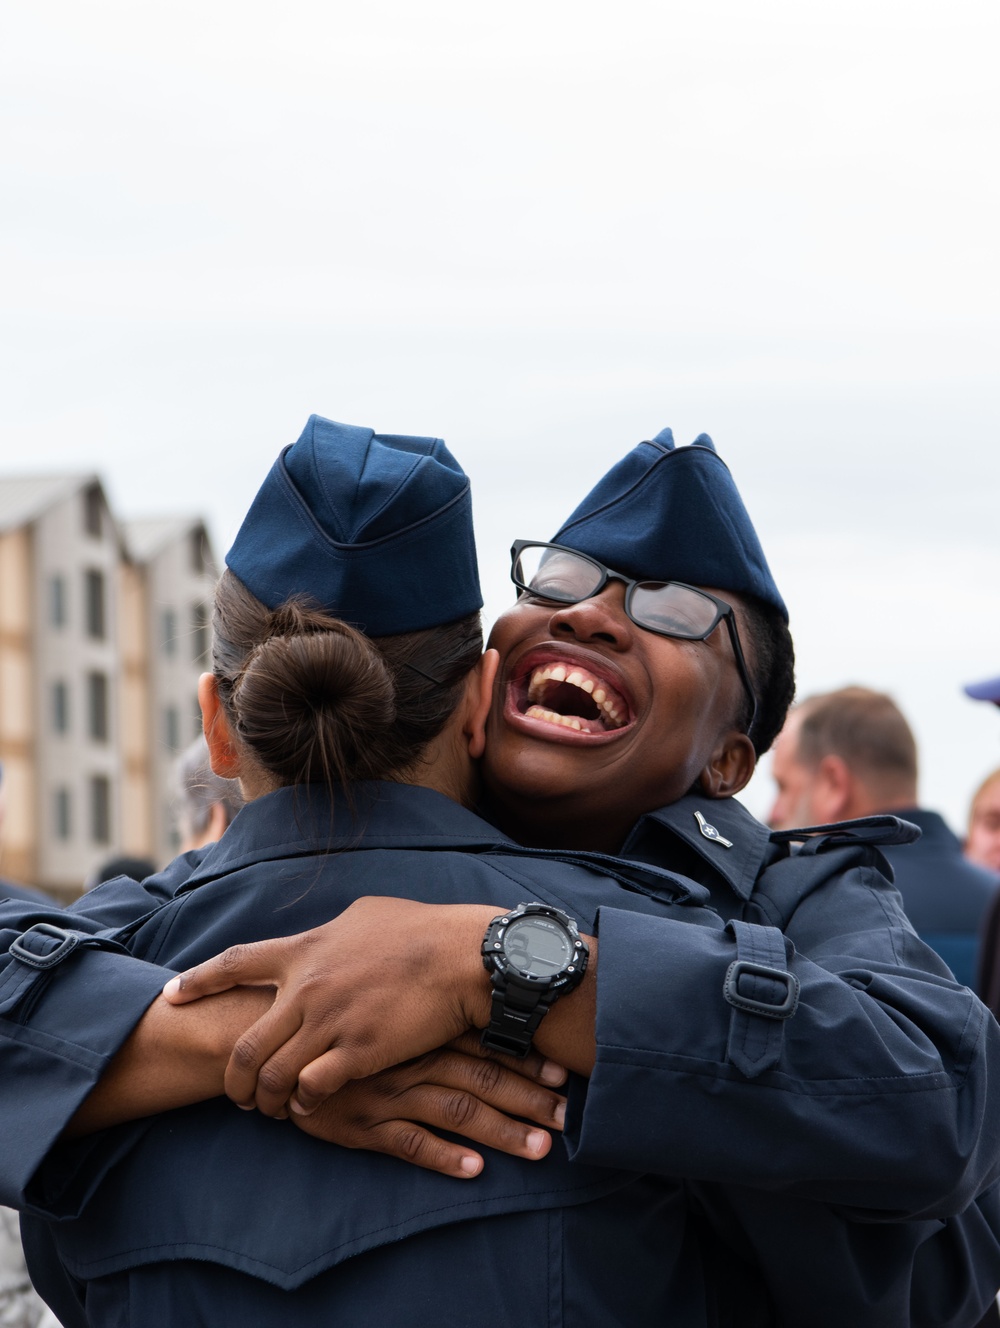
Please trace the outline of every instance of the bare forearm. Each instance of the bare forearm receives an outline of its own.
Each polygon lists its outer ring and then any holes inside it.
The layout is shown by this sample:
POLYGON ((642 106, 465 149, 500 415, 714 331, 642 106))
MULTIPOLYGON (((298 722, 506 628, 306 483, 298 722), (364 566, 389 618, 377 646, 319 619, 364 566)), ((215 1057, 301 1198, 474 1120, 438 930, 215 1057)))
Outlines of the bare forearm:
POLYGON ((151 1006, 64 1131, 67 1139, 84 1136, 106 1127, 222 1095, 225 1068, 236 1040, 269 1008, 274 993, 269 989, 238 988, 190 1005, 173 1007, 160 996, 151 1006))
POLYGON ((596 1056, 596 999, 598 943, 595 937, 584 937, 590 950, 590 960, 585 978, 577 989, 557 1002, 543 1020, 534 1039, 535 1048, 544 1055, 569 1070, 587 1077, 593 1072, 596 1056))

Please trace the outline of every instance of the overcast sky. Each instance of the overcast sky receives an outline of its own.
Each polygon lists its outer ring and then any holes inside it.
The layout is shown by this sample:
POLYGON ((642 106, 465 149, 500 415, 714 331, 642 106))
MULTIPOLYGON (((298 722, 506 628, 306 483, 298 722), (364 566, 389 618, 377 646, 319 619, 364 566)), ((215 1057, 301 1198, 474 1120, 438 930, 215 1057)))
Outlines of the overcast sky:
MULTIPOLYGON (((507 603, 506 551, 514 535, 547 537, 599 475, 633 443, 671 424, 680 443, 708 430, 741 485, 792 613, 802 695, 857 680, 893 691, 922 743, 924 799, 960 826, 973 785, 1000 760, 1000 711, 963 699, 960 683, 1000 673, 998 316, 998 11, 995 3, 876 0, 595 4, 515 0, 488 8, 450 0, 351 4, 6 0, 0 33, 3 283, 0 466, 5 473, 61 467, 99 471, 120 514, 202 511, 222 552, 271 461, 313 411, 380 430, 444 435, 473 478, 489 613, 507 603)), ((763 771, 745 799, 763 813, 771 793, 763 771)))

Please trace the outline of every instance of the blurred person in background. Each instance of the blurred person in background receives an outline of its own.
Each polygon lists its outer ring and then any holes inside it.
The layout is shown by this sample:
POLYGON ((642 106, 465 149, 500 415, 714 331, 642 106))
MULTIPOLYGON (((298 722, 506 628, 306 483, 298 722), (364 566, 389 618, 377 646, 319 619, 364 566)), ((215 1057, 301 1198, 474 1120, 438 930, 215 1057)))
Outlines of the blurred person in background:
MULTIPOLYGON (((986 778, 973 797, 965 852, 971 862, 1000 872, 1000 768, 986 778)), ((977 973, 977 991, 994 1015, 1000 1017, 1000 908, 996 897, 984 917, 981 937, 980 958, 977 973)), ((963 691, 972 699, 988 702, 1000 707, 1000 677, 965 685, 963 691)))
MULTIPOLYGON (((994 872, 1000 872, 1000 768, 987 776, 973 797, 964 852, 969 861, 994 872)), ((977 992, 995 1015, 1000 1017, 1000 894, 996 894, 986 912, 982 927, 976 983, 977 992)))
POLYGON ((1000 874, 1000 767, 989 774, 974 794, 970 808, 969 821, 964 850, 966 858, 972 863, 1000 874))
POLYGON ((84 892, 88 891, 105 882, 124 876, 136 881, 141 881, 156 872, 156 865, 151 858, 130 855, 116 854, 101 862, 88 876, 84 884, 84 892))
POLYGON ((975 700, 985 701, 1000 707, 1000 676, 979 682, 965 685, 963 689, 966 695, 975 700))
POLYGON ((180 842, 178 850, 182 853, 201 848, 219 840, 244 803, 238 780, 222 778, 211 770, 208 742, 201 733, 178 758, 176 770, 175 816, 180 842))
POLYGON ((979 933, 986 910, 997 891, 997 876, 965 860, 960 842, 938 813, 919 808, 917 796, 918 765, 916 744, 908 722, 890 696, 859 686, 851 686, 807 699, 793 709, 774 747, 772 774, 779 789, 768 820, 780 831, 891 812, 917 825, 923 834, 917 843, 884 847, 908 916, 919 936, 937 951, 964 985, 971 986, 975 980, 979 933))

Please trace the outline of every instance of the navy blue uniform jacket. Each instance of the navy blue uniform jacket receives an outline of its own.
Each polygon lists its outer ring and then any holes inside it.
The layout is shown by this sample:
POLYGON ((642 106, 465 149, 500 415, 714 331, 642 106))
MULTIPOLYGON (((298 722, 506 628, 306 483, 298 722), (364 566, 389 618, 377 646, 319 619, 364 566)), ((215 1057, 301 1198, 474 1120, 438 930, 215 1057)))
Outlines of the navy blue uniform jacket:
POLYGON ((805 1322, 891 1324, 972 1322, 1000 1277, 993 1182, 997 1155, 997 1031, 991 1019, 912 934, 863 834, 823 840, 793 854, 736 804, 684 800, 641 821, 626 849, 638 860, 679 862, 690 879, 636 876, 631 887, 602 878, 586 865, 524 855, 483 821, 430 791, 385 785, 365 814, 361 848, 333 854, 327 807, 306 808, 286 789, 248 806, 216 847, 145 883, 109 882, 54 920, 75 929, 64 938, 23 930, 45 913, 0 914, 4 949, 17 942, 0 975, 0 1113, 5 1133, 1 1198, 58 1220, 29 1230, 34 1272, 68 1324, 155 1325, 301 1322, 471 1324, 485 1311, 528 1324, 714 1324, 739 1308, 741 1324, 805 1322), (550 900, 601 932, 597 1066, 591 1081, 572 1088, 566 1146, 536 1165, 492 1154, 476 1182, 454 1182, 383 1157, 332 1148, 218 1100, 49 1152, 58 1133, 163 982, 162 965, 183 969, 233 943, 312 927, 367 892, 508 907, 526 897, 550 900))
POLYGON ((980 933, 986 911, 997 891, 1000 880, 995 874, 968 861, 963 855, 960 841, 938 813, 915 808, 902 811, 898 815, 919 826, 922 836, 915 843, 890 847, 885 850, 908 917, 921 938, 941 956, 959 981, 971 987, 975 984, 980 933))

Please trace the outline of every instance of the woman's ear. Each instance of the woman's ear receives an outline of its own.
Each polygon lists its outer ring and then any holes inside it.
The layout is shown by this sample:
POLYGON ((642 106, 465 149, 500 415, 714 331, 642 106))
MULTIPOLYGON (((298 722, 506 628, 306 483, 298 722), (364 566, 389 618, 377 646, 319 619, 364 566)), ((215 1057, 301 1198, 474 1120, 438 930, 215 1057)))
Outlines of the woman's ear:
POLYGON ((493 698, 493 691, 500 660, 499 652, 494 649, 488 649, 470 676, 468 704, 463 731, 468 741, 468 752, 473 759, 479 759, 483 755, 485 748, 486 724, 493 698))
POLYGON ((703 794, 711 798, 723 798, 736 795, 748 784, 756 766, 756 754, 752 743, 747 735, 734 730, 726 734, 719 747, 698 777, 703 794))
POLYGON ((217 681, 214 674, 207 672, 200 676, 198 686, 198 698, 202 713, 203 727, 209 750, 210 762, 213 772, 223 778, 238 778, 240 762, 239 749, 233 740, 228 720, 218 694, 217 681))

